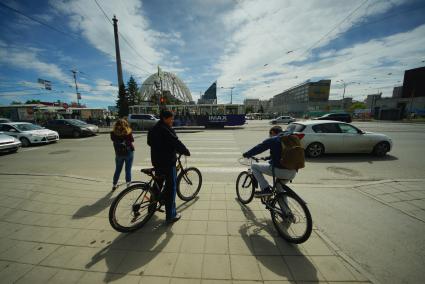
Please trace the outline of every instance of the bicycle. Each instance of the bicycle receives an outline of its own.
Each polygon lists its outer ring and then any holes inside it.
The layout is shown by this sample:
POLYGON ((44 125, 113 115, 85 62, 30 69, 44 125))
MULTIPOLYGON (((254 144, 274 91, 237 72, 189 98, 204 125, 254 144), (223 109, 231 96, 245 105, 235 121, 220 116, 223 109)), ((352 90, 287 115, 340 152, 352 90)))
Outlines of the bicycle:
MULTIPOLYGON (((308 240, 312 232, 312 218, 305 201, 300 197, 290 188, 286 185, 290 180, 276 178, 273 173, 272 195, 267 197, 261 197, 261 201, 266 207, 266 209, 270 211, 273 224, 280 236, 289 242, 299 244, 308 240)), ((251 168, 253 161, 259 162, 266 159, 251 157, 248 163, 243 162, 245 158, 238 159, 240 164, 249 166, 249 169, 240 173, 237 178, 236 183, 236 191, 238 200, 244 205, 250 203, 253 199, 256 187, 258 189, 258 183, 253 174, 251 168)))
MULTIPOLYGON (((153 215, 157 211, 165 212, 161 208, 165 201, 161 199, 163 187, 164 177, 156 175, 154 168, 141 169, 142 173, 147 175, 151 178, 148 182, 140 181, 133 181, 127 184, 127 186, 123 191, 119 193, 110 206, 109 215, 109 221, 112 227, 117 231, 126 233, 134 231, 142 227, 153 215)), ((176 168, 178 172, 177 179, 177 196, 184 201, 189 201, 194 199, 199 192, 202 185, 202 175, 198 168, 192 167, 184 167, 181 161, 181 154, 177 159, 177 164, 176 168)))

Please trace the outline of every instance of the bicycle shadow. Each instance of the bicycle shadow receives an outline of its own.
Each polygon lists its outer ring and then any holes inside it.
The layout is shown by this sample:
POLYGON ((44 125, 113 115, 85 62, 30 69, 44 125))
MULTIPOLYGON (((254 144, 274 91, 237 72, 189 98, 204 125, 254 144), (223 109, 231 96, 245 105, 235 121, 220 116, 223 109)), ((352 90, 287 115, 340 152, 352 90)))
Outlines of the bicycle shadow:
POLYGON ((271 261, 266 258, 261 257, 262 253, 258 253, 258 251, 266 251, 272 248, 279 249, 275 243, 267 236, 259 234, 262 230, 272 237, 275 233, 274 228, 267 224, 260 222, 250 208, 238 202, 244 215, 250 222, 250 224, 245 224, 240 227, 239 231, 248 248, 250 249, 253 256, 256 256, 257 260, 265 267, 277 275, 290 279, 290 283, 296 283, 301 279, 295 279, 302 274, 303 280, 316 282, 319 282, 317 270, 309 259, 299 250, 298 245, 291 244, 282 239, 276 239, 278 242, 281 240, 280 256, 286 256, 297 259, 295 264, 287 263, 288 269, 282 269, 282 266, 277 262, 271 261), (255 237, 255 244, 250 242, 253 236, 255 237), (252 230, 250 229, 256 227, 252 230))
POLYGON ((104 196, 100 199, 98 200, 94 203, 90 205, 85 205, 80 208, 73 214, 72 219, 79 219, 88 217, 93 216, 99 213, 106 208, 110 206, 113 200, 113 198, 111 198, 113 194, 112 190, 104 196))
POLYGON ((119 235, 112 243, 98 251, 85 266, 87 270, 97 265, 104 261, 104 265, 106 265, 107 269, 103 282, 111 282, 116 281, 129 274, 134 274, 143 275, 145 270, 148 268, 148 264, 154 260, 163 250, 173 237, 174 233, 170 230, 173 224, 167 224, 157 217, 154 221, 155 216, 150 220, 151 226, 156 228, 155 233, 137 232, 119 235))

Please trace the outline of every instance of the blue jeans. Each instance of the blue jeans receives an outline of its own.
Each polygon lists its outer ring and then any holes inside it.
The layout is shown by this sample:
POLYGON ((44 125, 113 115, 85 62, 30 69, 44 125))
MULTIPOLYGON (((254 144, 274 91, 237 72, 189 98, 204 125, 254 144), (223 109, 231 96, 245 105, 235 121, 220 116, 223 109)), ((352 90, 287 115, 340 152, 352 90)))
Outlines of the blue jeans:
POLYGON ((131 172, 134 155, 134 151, 130 151, 126 156, 116 156, 115 159, 115 166, 116 164, 115 172, 113 178, 113 183, 115 186, 118 182, 124 163, 125 163, 125 176, 126 182, 130 182, 131 180, 131 172))

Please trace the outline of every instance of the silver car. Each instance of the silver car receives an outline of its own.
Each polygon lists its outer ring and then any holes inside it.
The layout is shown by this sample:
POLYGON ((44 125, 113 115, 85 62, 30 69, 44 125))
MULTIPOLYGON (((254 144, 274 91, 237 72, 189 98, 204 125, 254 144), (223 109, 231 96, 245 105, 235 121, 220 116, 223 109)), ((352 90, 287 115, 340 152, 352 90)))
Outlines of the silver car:
POLYGON ((135 129, 149 129, 153 127, 159 120, 154 116, 150 114, 130 114, 128 117, 128 121, 132 128, 135 129))
POLYGON ((284 124, 282 123, 288 124, 296 121, 296 119, 290 116, 281 116, 277 118, 270 121, 270 124, 284 124))
POLYGON ((4 134, 1 131, 0 133, 0 152, 17 152, 18 150, 21 146, 21 142, 17 139, 11 136, 4 134))
POLYGON ((0 131, 6 134, 14 137, 20 140, 23 147, 31 146, 29 145, 33 144, 45 144, 58 141, 59 140, 59 136, 57 132, 42 127, 31 123, 21 122, 12 122, 8 123, 0 123, 0 131))
POLYGON ((372 153, 378 156, 384 156, 392 149, 393 145, 392 139, 383 134, 363 131, 351 124, 337 121, 315 120, 299 122, 290 124, 287 129, 297 134, 301 138, 301 142, 306 151, 306 155, 313 158, 318 157, 325 153, 372 153))

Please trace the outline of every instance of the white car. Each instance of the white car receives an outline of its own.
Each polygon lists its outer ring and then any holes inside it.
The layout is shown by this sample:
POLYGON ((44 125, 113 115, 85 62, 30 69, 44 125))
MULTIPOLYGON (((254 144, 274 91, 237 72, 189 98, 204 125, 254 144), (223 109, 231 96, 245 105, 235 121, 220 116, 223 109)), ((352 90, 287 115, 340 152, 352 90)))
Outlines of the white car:
POLYGON ((325 153, 372 153, 378 156, 384 156, 393 148, 393 142, 389 137, 383 134, 363 131, 356 127, 348 123, 335 121, 317 120, 298 122, 290 124, 286 129, 293 132, 301 139, 301 143, 306 151, 306 155, 313 158, 318 157, 325 153))
POLYGON ((23 147, 31 146, 29 145, 33 144, 42 144, 59 141, 59 136, 58 132, 50 130, 34 124, 25 122, 11 122, 7 123, 0 123, 0 131, 7 135, 12 136, 16 138, 21 142, 23 147))
POLYGON ((17 152, 19 148, 20 146, 21 148, 21 142, 17 139, 11 136, 4 134, 1 131, 0 134, 0 152, 17 152))
POLYGON ((280 124, 284 123, 288 124, 296 121, 296 119, 290 116, 281 116, 277 118, 270 121, 271 124, 280 124))

